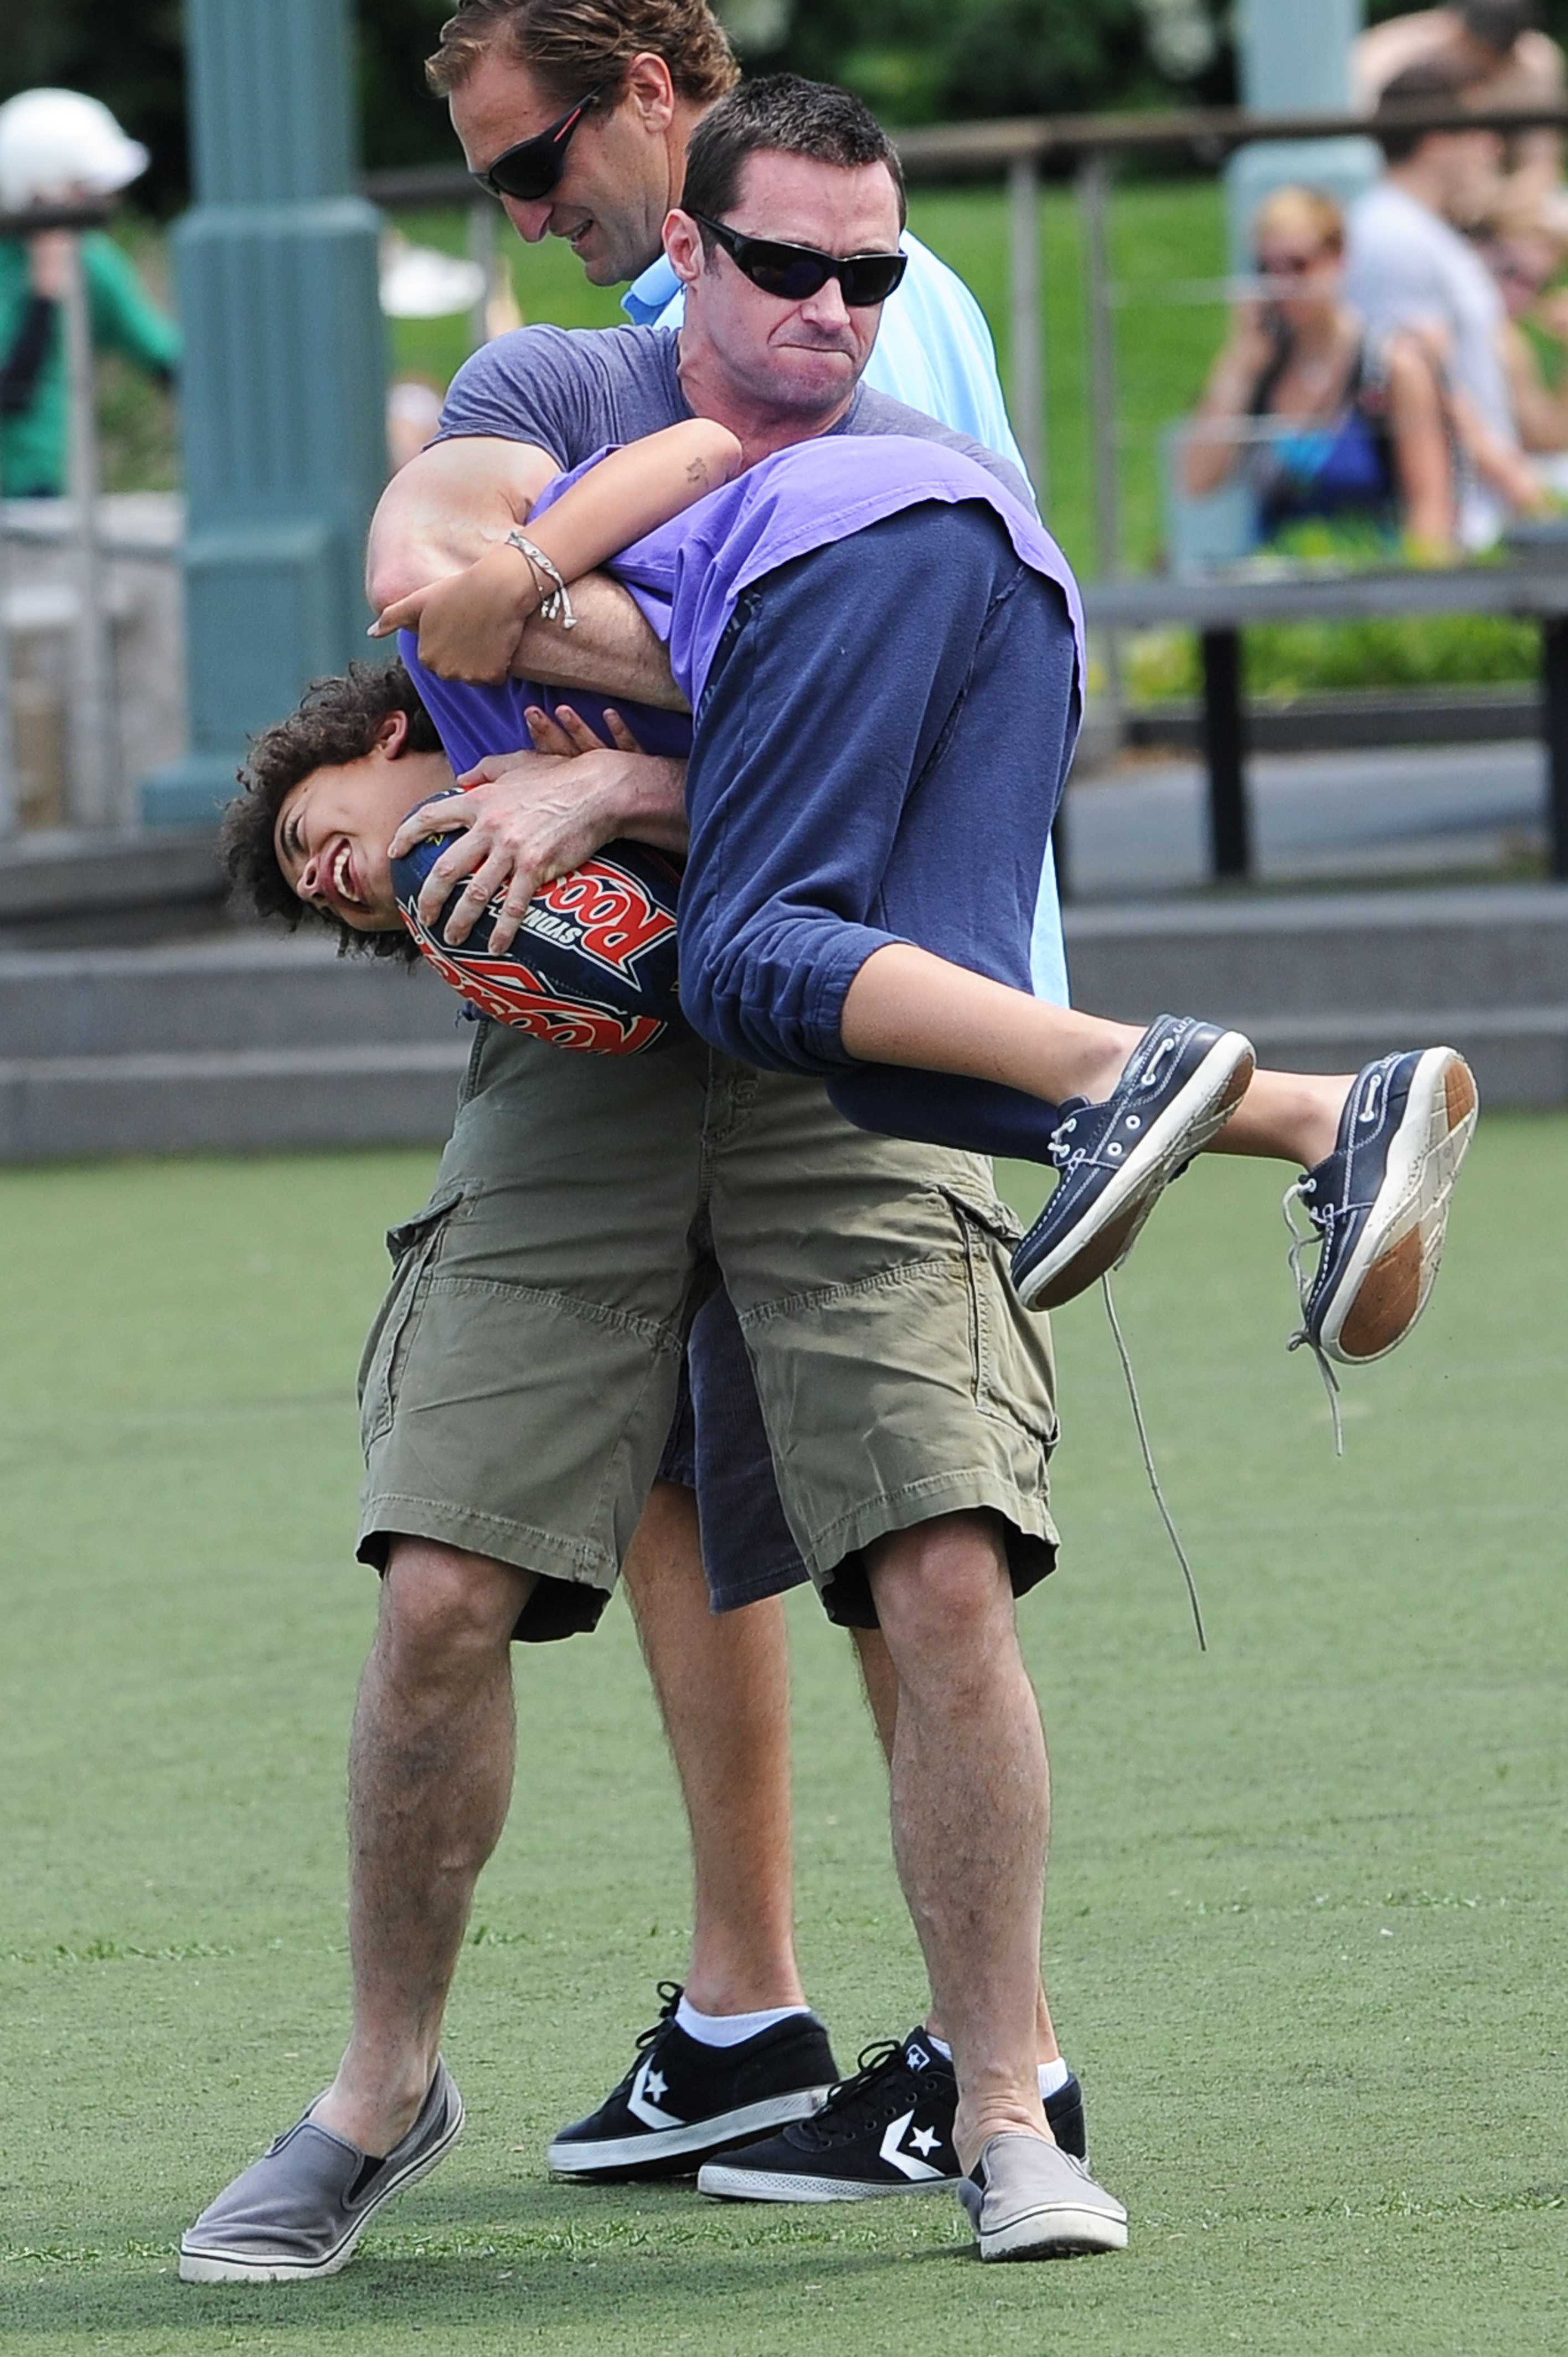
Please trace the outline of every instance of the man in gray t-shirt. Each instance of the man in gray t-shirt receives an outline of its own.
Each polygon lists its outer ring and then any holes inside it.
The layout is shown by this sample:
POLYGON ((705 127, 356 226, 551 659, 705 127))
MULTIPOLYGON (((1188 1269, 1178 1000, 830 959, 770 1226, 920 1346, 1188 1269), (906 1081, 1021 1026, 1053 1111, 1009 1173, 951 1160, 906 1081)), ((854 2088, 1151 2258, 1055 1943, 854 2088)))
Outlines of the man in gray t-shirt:
MULTIPOLYGON (((693 414, 682 385, 678 330, 632 328, 571 331, 542 325, 497 338, 471 357, 453 382, 443 407, 438 443, 479 436, 539 447, 565 469, 585 461, 608 444, 632 441, 693 414)), ((884 393, 857 382, 843 413, 827 430, 832 435, 917 436, 960 451, 992 471, 1026 506, 1034 504, 1026 483, 1011 461, 884 393)))
MULTIPOLYGON (((730 1285, 745 1318, 770 1437, 788 1454, 796 1537, 830 1597, 843 1580, 879 1622, 897 1855, 951 2059, 933 2029, 895 2049, 897 2068, 871 2074, 870 2154, 885 2175, 835 2197, 940 2180, 961 2191, 987 2258, 1124 2245, 1126 2217, 1052 2134, 1038 2043, 1038 1958, 1048 1803, 1043 1739, 1015 1626, 1015 1598, 1052 1567, 1046 1465, 1056 1432, 1047 1332, 1007 1281, 1014 1222, 974 1158, 853 1129, 814 1081, 757 1071, 678 1040, 657 1059, 577 1056, 487 1025, 429 1205, 395 1235, 396 1270, 373 1335, 362 1390, 369 1471, 360 1552, 384 1577, 377 1639, 360 1689, 350 1767, 352 2037, 332 2087, 182 2240, 181 2273, 195 2279, 288 2279, 336 2272, 373 2209, 435 2163, 462 2120, 436 2050, 477 1875, 499 1837, 516 1754, 509 1644, 592 1626, 636 1529, 657 1598, 673 1532, 683 1577, 691 1528, 640 1512, 674 1408, 682 1344, 714 1278, 730 1285)), ((712 133, 711 175, 717 181, 729 130, 717 109, 695 144, 666 246, 687 287, 685 324, 640 358, 617 335, 515 345, 557 361, 560 414, 525 425, 541 442, 470 431, 442 439, 392 482, 377 518, 371 563, 381 607, 506 540, 566 456, 587 455, 640 385, 731 427, 747 460, 881 412, 856 399, 875 330, 875 303, 846 301, 851 257, 890 255, 902 213, 895 158, 884 135, 847 94, 799 86, 771 124, 742 119, 730 181, 709 191, 704 211, 698 145, 712 133), (720 216, 736 242, 805 253, 791 292, 703 232, 720 216)), ((805 2126, 839 2074, 821 2024, 805 2008, 789 1943, 789 1822, 769 1772, 757 1782, 744 1708, 731 1755, 710 1761, 697 1841, 750 1847, 768 1920, 739 1923, 734 1986, 693 2024, 673 1998, 603 2112, 651 2130, 632 2173, 673 2174, 751 2135, 805 2126), (788 1959, 790 1985, 747 1996, 750 1972, 788 1959)), ((768 1714, 783 1692, 779 1661, 743 1644, 725 1664, 725 1691, 700 1645, 662 1663, 661 1699, 725 1720, 738 1695, 768 1714)), ((449 873, 471 901, 536 861, 504 791, 480 789, 449 873)), ((679 780, 638 788, 648 757, 585 755, 598 791, 594 837, 680 815, 679 780)), ((552 676, 551 658, 504 618, 492 641, 464 651, 475 677, 552 676)), ((501 390, 482 363, 454 405, 501 390)), ((575 2174, 590 2156, 572 2149, 553 2164, 575 2174)))

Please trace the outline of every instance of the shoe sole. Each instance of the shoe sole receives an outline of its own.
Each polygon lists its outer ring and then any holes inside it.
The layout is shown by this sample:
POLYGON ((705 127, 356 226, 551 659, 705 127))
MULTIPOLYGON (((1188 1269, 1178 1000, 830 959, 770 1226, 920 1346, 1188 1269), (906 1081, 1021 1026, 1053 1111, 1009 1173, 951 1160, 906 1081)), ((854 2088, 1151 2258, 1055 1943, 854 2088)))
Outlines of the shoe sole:
POLYGON ((1176 1098, 1161 1113, 1127 1161, 1058 1246, 1015 1283, 1024 1307, 1041 1311, 1062 1307, 1126 1256, 1161 1193, 1177 1170, 1208 1145, 1231 1115, 1251 1080, 1255 1061, 1251 1044, 1239 1034, 1225 1033, 1217 1040, 1176 1098))
POLYGON ((799 2090, 681 2127, 589 2144, 552 2143, 546 2153, 547 2165, 553 2175, 575 2179, 596 2178, 627 2181, 651 2175, 691 2175, 708 2157, 815 2114, 824 2104, 831 2088, 827 2085, 799 2090))
POLYGON ((321 2259, 306 2262, 252 2260, 188 2249, 182 2242, 177 2273, 180 2280, 191 2283, 274 2283, 324 2279, 342 2270, 352 2257, 358 2240, 381 2207, 428 2174, 449 2151, 461 2134, 466 2115, 460 2098, 456 2098, 456 2115, 438 2143, 369 2199, 345 2238, 321 2259))
POLYGON ((1451 1190, 1476 1126, 1479 1101, 1471 1070, 1456 1051, 1442 1047, 1424 1050, 1412 1079, 1403 1116, 1392 1141, 1382 1183, 1339 1284, 1318 1318, 1320 1346, 1328 1357, 1347 1366, 1369 1363, 1393 1350, 1411 1330, 1428 1301, 1441 1264, 1451 1190))
POLYGON ((956 2191, 962 2179, 957 2176, 890 2182, 856 2180, 738 2169, 719 2162, 706 2165, 697 2176, 698 2192, 713 2198, 763 2202, 824 2203, 956 2191))
POLYGON ((1064 2258, 1125 2249, 1128 2238, 1127 2225, 1088 2208, 1054 2206, 1047 2211, 1030 2212, 978 2236, 981 2259, 990 2261, 1064 2258))

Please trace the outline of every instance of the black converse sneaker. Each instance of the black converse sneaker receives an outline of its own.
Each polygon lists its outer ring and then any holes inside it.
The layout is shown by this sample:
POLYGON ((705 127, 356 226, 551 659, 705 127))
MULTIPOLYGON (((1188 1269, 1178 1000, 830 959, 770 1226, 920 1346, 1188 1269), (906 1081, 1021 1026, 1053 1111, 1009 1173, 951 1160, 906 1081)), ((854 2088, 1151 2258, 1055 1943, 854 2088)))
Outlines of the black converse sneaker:
MULTIPOLYGON (((704 2164, 698 2177, 699 2191, 720 2198, 779 2201, 833 2201, 958 2189, 962 2174, 952 2142, 958 2088, 951 2064, 918 2029, 905 2040, 866 2049, 857 2075, 833 2088, 822 2109, 775 2136, 704 2164)), ((1047 2116, 1058 2146, 1080 2158, 1085 2150, 1080 2084, 1071 2076, 1046 2102, 1047 2116)))
POLYGON ((803 2009, 736 2046, 714 2049, 691 2038, 673 2018, 682 1992, 679 1984, 659 1984, 664 2004, 658 2021, 638 2040, 638 2061, 596 2112, 560 2131, 547 2150, 548 2166, 554 2174, 606 2181, 692 2175, 711 2155, 816 2111, 838 2075, 826 2031, 815 2016, 803 2009))

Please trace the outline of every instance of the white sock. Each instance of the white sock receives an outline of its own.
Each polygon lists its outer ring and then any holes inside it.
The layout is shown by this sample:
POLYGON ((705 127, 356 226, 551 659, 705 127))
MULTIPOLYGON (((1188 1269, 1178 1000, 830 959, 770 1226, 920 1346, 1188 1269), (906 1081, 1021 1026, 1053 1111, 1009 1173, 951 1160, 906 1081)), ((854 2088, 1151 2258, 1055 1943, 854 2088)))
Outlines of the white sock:
POLYGON ((673 2017, 678 2027, 695 2041, 717 2050, 736 2047, 777 2024, 792 2018, 805 2016, 810 2008, 799 2005, 717 2017, 698 2011, 682 1994, 673 2017))
MULTIPOLYGON (((1054 2061, 1038 2064, 1038 2083, 1042 2102, 1064 2087, 1071 2074, 1067 2061, 1059 2056, 1054 2061)), ((929 2032, 924 2033, 927 2042, 946 2060, 951 2061, 951 2050, 947 2042, 929 2032)))

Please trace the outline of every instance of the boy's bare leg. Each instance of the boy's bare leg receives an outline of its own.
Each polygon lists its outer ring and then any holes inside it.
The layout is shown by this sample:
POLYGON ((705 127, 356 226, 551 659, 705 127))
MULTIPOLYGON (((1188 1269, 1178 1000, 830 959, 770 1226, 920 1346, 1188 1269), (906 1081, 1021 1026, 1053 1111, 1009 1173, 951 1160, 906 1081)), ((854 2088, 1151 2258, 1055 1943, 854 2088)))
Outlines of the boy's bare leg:
POLYGON ((1341 1114, 1357 1076, 1297 1074, 1259 1069, 1255 1071, 1245 1093, 1228 1123, 1210 1142, 1208 1151, 1286 1160, 1307 1171, 1334 1150, 1341 1114))
MULTIPOLYGON (((1100 1103, 1109 1096, 1143 1034, 1139 1028, 1041 1001, 901 942, 878 950, 860 967, 845 996, 841 1027, 843 1046, 854 1057, 993 1080, 1055 1102, 1075 1095, 1100 1103)), ((1340 1115, 1355 1076, 1260 1072, 1208 1150, 1278 1158, 1309 1169, 1334 1149, 1340 1115)))
POLYGON ((694 1493, 677 1484, 656 1482, 624 1563, 624 1575, 686 1807, 694 1864, 694 1923, 686 1994, 697 2010, 717 2016, 805 2004, 793 1948, 788 1652, 782 1605, 772 1598, 719 1616, 711 1612, 701 1555, 694 1493))
POLYGON ((360 1680, 351 1738, 349 1806, 350 1846, 349 1936, 354 2006, 353 2031, 333 2084, 314 2109, 320 2124, 372 2156, 390 2153, 413 2124, 434 2076, 443 2017, 476 1882, 504 1826, 514 1769, 515 1730, 510 1658, 510 1634, 534 1582, 532 1573, 411 1537, 394 1540, 382 1585, 377 1636, 360 1680))
POLYGON ((1035 2030, 1048 1805, 1047 1762, 1036 1703, 1018 1649, 1012 1592, 1000 1534, 991 1517, 959 1512, 889 1535, 867 1551, 868 1575, 898 1686, 892 1771, 894 1846, 901 1879, 952 2050, 960 2093, 954 2143, 967 2169, 991 2135, 1013 2131, 1049 2139, 1037 2084, 1035 2030))
MULTIPOLYGON (((897 1679, 881 1629, 855 1629, 851 1631, 867 1705, 890 1770, 894 1753, 897 1705, 897 1679)), ((1036 2018, 1036 2055, 1038 2063, 1049 2063, 1059 2060, 1060 2050, 1042 1982, 1037 1986, 1036 2018)), ((926 2027, 931 2035, 948 2043, 948 2033, 933 2002, 926 2017, 926 2027)))

